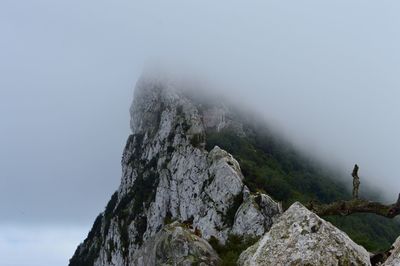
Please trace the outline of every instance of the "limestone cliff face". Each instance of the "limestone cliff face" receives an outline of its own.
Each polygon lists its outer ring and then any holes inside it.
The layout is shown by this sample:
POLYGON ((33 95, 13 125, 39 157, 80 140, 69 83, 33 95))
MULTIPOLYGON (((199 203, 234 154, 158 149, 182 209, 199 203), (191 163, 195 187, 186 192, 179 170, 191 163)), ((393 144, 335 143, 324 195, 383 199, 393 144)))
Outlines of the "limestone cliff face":
MULTIPOLYGON (((243 177, 239 164, 230 154, 216 146, 209 152, 205 150, 207 131, 217 131, 228 128, 239 134, 245 134, 241 124, 230 117, 228 108, 221 105, 211 105, 202 103, 180 89, 177 85, 155 79, 142 78, 137 85, 131 111, 131 124, 132 134, 128 139, 122 158, 122 174, 121 185, 108 204, 105 211, 98 216, 90 233, 84 243, 80 245, 69 265, 145 265, 140 263, 143 254, 156 254, 164 252, 158 248, 156 253, 146 253, 157 237, 173 221, 183 224, 206 240, 214 236, 223 243, 230 234, 260 236, 267 232, 273 223, 273 218, 282 211, 280 206, 267 195, 259 194, 251 194, 243 182, 243 177)), ((191 265, 166 259, 164 265, 191 265)), ((213 252, 208 252, 206 248, 201 248, 211 261, 215 261, 213 252)), ((192 249, 186 246, 187 250, 198 250, 198 245, 187 243, 192 249)), ((188 241, 189 237, 184 237, 182 241, 188 241)), ((189 256, 187 251, 182 257, 189 256)), ((176 237, 183 234, 171 234, 176 237)), ((167 245, 164 240, 163 249, 167 245)))
POLYGON ((363 265, 370 265, 369 253, 362 247, 354 243, 346 234, 308 210, 299 203, 294 203, 276 222, 268 232, 254 245, 241 254, 238 264, 244 266, 273 265, 277 266, 284 265, 363 265))

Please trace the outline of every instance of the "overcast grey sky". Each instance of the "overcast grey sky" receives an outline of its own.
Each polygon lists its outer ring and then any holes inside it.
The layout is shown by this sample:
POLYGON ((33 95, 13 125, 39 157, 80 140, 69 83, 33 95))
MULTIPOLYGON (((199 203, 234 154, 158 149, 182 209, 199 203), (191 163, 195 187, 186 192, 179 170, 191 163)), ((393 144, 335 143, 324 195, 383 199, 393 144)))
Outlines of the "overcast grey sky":
POLYGON ((166 65, 184 69, 221 85, 221 91, 262 113, 300 147, 336 165, 340 169, 350 169, 355 161, 360 164, 362 177, 386 192, 389 198, 395 198, 400 189, 398 161, 400 157, 400 106, 400 22, 398 1, 190 1, 77 1, 31 0, 27 1, 1 0, 0 5, 0 256, 2 265, 66 265, 79 242, 84 239, 96 216, 103 208, 120 181, 120 160, 124 144, 129 132, 129 109, 136 80, 146 65, 166 65))

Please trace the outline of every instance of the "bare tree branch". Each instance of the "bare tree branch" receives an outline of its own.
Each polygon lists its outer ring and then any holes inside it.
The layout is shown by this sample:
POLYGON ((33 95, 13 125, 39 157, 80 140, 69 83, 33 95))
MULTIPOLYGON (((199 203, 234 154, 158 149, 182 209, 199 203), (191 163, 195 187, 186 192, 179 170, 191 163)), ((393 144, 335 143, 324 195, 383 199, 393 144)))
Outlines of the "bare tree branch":
POLYGON ((383 204, 378 202, 373 202, 365 200, 359 199, 355 199, 347 201, 338 201, 328 204, 323 204, 311 202, 306 207, 320 216, 337 215, 346 216, 355 213, 372 213, 389 218, 393 218, 400 214, 400 193, 399 197, 396 203, 388 205, 383 204))

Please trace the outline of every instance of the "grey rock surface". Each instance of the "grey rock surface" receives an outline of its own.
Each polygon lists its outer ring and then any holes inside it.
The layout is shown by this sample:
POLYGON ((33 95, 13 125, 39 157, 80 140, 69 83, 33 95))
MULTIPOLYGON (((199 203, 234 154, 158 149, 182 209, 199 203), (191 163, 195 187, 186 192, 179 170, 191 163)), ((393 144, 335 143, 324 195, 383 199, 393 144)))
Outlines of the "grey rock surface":
POLYGON ((213 236, 224 244, 229 234, 261 236, 271 228, 273 217, 280 213, 280 205, 264 194, 253 196, 244 184, 239 164, 230 154, 216 146, 210 152, 205 149, 207 132, 228 129, 240 134, 244 134, 240 123, 231 120, 226 107, 219 105, 206 105, 189 96, 175 84, 162 80, 142 78, 137 85, 131 111, 131 124, 132 134, 127 141, 122 160, 122 175, 120 187, 93 228, 91 234, 78 249, 70 265, 77 265, 81 261, 94 260, 94 265, 130 265, 136 260, 139 250, 162 229, 170 221, 178 221, 188 224, 201 233, 202 237, 206 240, 213 236))
POLYGON ((254 245, 242 253, 237 264, 244 266, 269 265, 278 266, 303 265, 370 265, 369 253, 362 247, 353 242, 346 234, 308 210, 299 203, 294 203, 276 222, 266 234, 254 245))
POLYGON ((160 265, 169 266, 203 265, 216 266, 220 261, 219 257, 207 241, 201 238, 177 222, 167 225, 159 232, 154 236, 148 239, 144 245, 137 252, 132 261, 132 265, 145 266, 153 266, 160 265))

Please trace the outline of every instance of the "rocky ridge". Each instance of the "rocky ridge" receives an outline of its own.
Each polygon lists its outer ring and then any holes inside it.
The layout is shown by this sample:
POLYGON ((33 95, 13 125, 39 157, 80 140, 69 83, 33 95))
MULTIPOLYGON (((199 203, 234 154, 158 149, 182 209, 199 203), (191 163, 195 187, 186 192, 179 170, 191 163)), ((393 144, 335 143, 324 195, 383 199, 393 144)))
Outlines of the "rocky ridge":
POLYGON ((137 85, 131 111, 131 124, 132 134, 128 139, 122 158, 122 174, 121 185, 108 204, 104 213, 100 214, 86 240, 80 245, 69 265, 127 265, 138 260, 141 248, 170 222, 175 221, 188 225, 205 239, 215 238, 223 244, 230 234, 261 236, 271 228, 274 217, 282 211, 280 205, 264 194, 252 194, 243 182, 243 177, 239 164, 230 154, 216 146, 209 152, 205 150, 206 132, 231 128, 240 134, 244 134, 240 124, 228 118, 228 109, 223 106, 206 106, 197 102, 171 84, 153 79, 142 78, 137 85))

